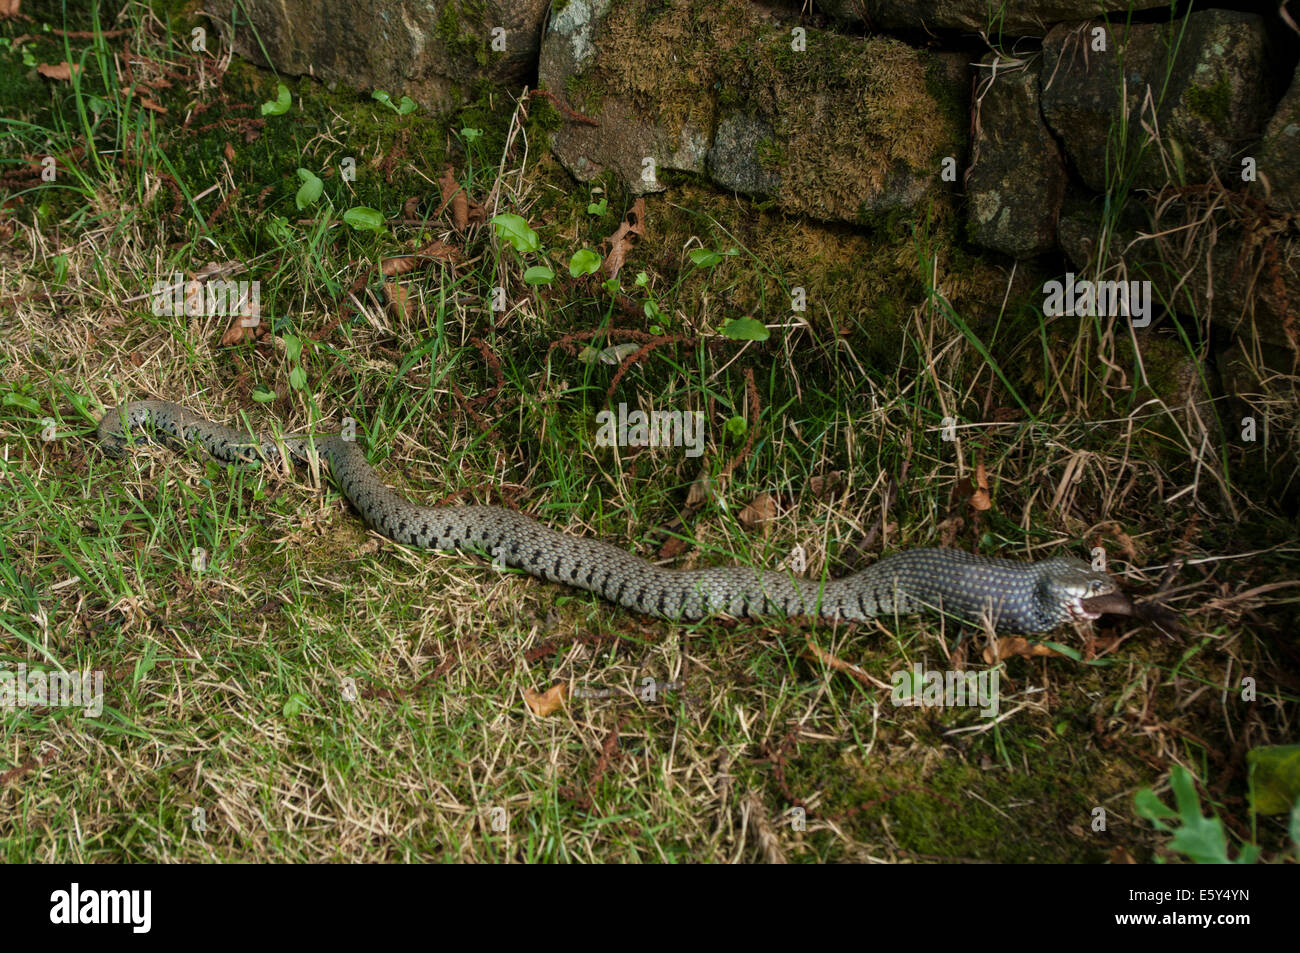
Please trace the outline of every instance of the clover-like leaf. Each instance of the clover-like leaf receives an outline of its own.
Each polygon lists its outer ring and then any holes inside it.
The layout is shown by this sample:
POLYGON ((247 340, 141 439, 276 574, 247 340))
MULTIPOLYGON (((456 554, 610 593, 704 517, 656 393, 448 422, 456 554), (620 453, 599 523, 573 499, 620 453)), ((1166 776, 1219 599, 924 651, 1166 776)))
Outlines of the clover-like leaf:
POLYGON ((261 110, 261 115, 282 115, 288 111, 292 103, 292 96, 288 88, 283 84, 278 84, 276 101, 262 103, 261 110))
POLYGON ((323 192, 323 181, 307 169, 299 168, 297 174, 303 183, 296 194, 295 199, 297 208, 301 210, 317 201, 323 192))
POLYGON ((723 329, 723 334, 733 340, 740 340, 763 341, 769 338, 770 332, 762 323, 750 317, 728 320, 723 329))
POLYGON ((599 270, 602 260, 598 254, 589 249, 584 248, 574 253, 569 264, 569 270, 572 277, 576 278, 591 274, 599 270))
POLYGON ((496 230, 498 237, 514 246, 521 253, 538 251, 541 246, 538 235, 521 216, 511 213, 502 213, 492 218, 491 222, 496 230))
POLYGON ((343 213, 343 221, 353 228, 359 230, 370 230, 378 233, 384 231, 384 221, 382 213, 370 207, 358 206, 350 208, 343 213))

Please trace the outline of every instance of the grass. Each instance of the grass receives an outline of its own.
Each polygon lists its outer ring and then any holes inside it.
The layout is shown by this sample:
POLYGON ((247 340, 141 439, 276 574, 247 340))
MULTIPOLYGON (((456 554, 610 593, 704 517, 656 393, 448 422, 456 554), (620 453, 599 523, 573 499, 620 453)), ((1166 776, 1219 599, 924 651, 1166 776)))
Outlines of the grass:
MULTIPOLYGON (((1267 445, 1235 443, 1214 424, 1215 405, 1182 402, 1144 371, 1143 352, 1197 359, 1199 342, 1039 314, 1041 287, 1009 273, 987 312, 973 306, 989 268, 970 259, 943 209, 866 238, 740 207, 687 180, 647 204, 648 233, 621 273, 622 300, 567 272, 568 255, 612 233, 632 201, 608 181, 604 216, 544 152, 553 110, 487 89, 458 116, 397 116, 364 94, 295 82, 293 111, 258 124, 257 104, 275 98, 276 78, 189 52, 187 18, 164 24, 138 4, 118 16, 51 25, 100 35, 69 40, 6 22, 1 36, 33 33, 36 58, 85 64, 75 84, 34 79, 17 54, 0 51, 5 123, 0 430, 0 664, 104 675, 102 713, 42 705, 0 711, 0 855, 7 861, 530 861, 929 860, 1068 861, 1168 855, 1161 836, 1134 814, 1132 795, 1186 765, 1238 844, 1252 838, 1243 767, 1246 747, 1294 737, 1296 691, 1287 641, 1296 573, 1295 524, 1261 457, 1296 452, 1276 427, 1267 445), (1081 658, 1004 658, 1001 714, 892 706, 889 695, 808 654, 807 639, 883 683, 908 665, 985 669, 986 636, 917 617, 850 629, 771 623, 668 625, 462 555, 410 551, 368 532, 325 478, 310 471, 228 467, 147 444, 114 461, 96 450, 93 425, 106 407, 147 395, 176 400, 224 421, 291 430, 353 418, 381 475, 417 500, 509 502, 557 526, 684 565, 779 564, 801 545, 811 573, 838 575, 896 548, 939 544, 1028 558, 1105 548, 1109 567, 1133 591, 1154 590, 1168 562, 1187 560, 1166 596, 1189 632, 1178 644, 1136 621, 1051 636, 1081 658), (220 346, 229 318, 154 316, 146 293, 157 279, 232 260, 261 282, 264 336, 220 346), (517 212, 536 228, 560 278, 549 288, 524 284, 522 259, 487 227, 453 230, 436 187, 444 159, 487 213, 517 212), (618 405, 705 412, 706 453, 595 446, 596 412, 618 405), (895 338, 874 333, 878 299, 852 307, 813 293, 807 313, 790 312, 791 289, 837 284, 820 270, 857 255, 859 271, 888 278, 895 338), (649 331, 641 305, 652 294, 666 316, 666 340, 625 371, 577 357, 598 328, 649 331), (438 240, 459 250, 455 268, 437 260, 380 280, 375 265, 438 240), (125 93, 114 76, 119 28, 129 31, 136 81, 185 76, 125 93), (771 327, 767 342, 735 342, 718 333, 726 319, 747 313, 771 327), (523 693, 565 684, 569 703, 547 718, 531 714, 523 693), (322 176, 329 202, 296 209, 299 165, 322 176), (340 223, 350 205, 377 207, 389 223, 377 236, 340 223), (53 184, 32 176, 25 163, 51 153, 63 171, 53 184), (693 247, 738 250, 711 270, 689 264, 693 247), (301 341, 305 387, 292 386, 285 335, 301 341), (740 514, 767 493, 777 516, 754 528, 740 514), (981 466, 994 506, 970 505, 981 466), (1242 675, 1258 679, 1258 702, 1236 699, 1242 675), (327 173, 355 155, 357 182, 327 173), (506 288, 507 311, 490 310, 495 288, 506 288)), ((1260 817, 1255 838, 1273 860, 1290 851, 1281 822, 1260 817)), ((1295 411, 1293 381, 1277 381, 1268 406, 1295 411)))

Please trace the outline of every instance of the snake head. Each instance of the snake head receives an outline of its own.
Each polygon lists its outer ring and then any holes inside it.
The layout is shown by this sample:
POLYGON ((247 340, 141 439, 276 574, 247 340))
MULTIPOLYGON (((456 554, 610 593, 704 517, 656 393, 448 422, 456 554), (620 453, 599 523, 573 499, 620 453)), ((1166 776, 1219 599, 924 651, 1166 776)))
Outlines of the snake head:
POLYGON ((1108 574, 1093 569, 1087 563, 1073 558, 1063 557, 1044 561, 1040 566, 1042 573, 1039 584, 1039 605, 1052 607, 1058 614, 1057 623, 1078 620, 1096 620, 1102 614, 1091 605, 1091 600, 1120 592, 1119 588, 1108 574))

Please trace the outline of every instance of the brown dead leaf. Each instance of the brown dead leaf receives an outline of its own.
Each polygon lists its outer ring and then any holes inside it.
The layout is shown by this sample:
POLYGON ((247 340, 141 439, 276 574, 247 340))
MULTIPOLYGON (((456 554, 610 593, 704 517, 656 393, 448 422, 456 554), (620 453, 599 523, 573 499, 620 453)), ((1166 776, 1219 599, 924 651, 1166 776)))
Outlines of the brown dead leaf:
POLYGON ((604 272, 607 278, 614 278, 623 266, 626 256, 639 242, 645 233, 644 216, 644 197, 638 197, 623 223, 605 240, 611 249, 604 259, 604 272))
POLYGON ((417 259, 412 256, 396 256, 381 260, 380 273, 385 277, 394 277, 408 273, 414 269, 417 259))
POLYGON ((241 343, 247 338, 253 337, 254 329, 246 324, 243 316, 235 315, 227 329, 223 334, 219 342, 220 346, 229 346, 241 343))
POLYGON ((1109 853, 1109 859, 1112 864, 1136 864, 1137 862, 1131 853, 1123 846, 1117 846, 1109 853))
POLYGON ((442 196, 443 203, 439 211, 450 207, 453 226, 458 232, 462 232, 471 224, 480 224, 486 220, 486 210, 468 195, 456 180, 453 167, 447 163, 438 181, 442 196))
POLYGON ((384 282, 384 288, 391 310, 395 317, 402 319, 409 317, 407 306, 408 290, 397 282, 384 282))
POLYGON ((686 540, 677 536, 669 538, 658 550, 657 554, 660 559, 671 559, 680 555, 688 549, 690 545, 686 540))
POLYGON ((235 150, 230 142, 226 142, 224 146, 224 154, 226 159, 233 162, 236 158, 236 154, 235 150))
POLYGON ((843 485, 844 471, 838 469, 823 476, 818 475, 810 478, 808 485, 809 491, 816 499, 823 500, 828 499, 838 487, 843 485))
POLYGON ((142 107, 163 115, 167 114, 168 110, 147 97, 141 96, 138 101, 139 105, 142 107))
POLYGON ((697 509, 709 500, 712 486, 711 476, 705 469, 692 483, 689 489, 686 504, 687 509, 692 510, 697 509))
POLYGON ((6 19, 18 17, 21 4, 21 0, 0 0, 0 19, 6 19))
POLYGON ((54 64, 38 64, 37 69, 38 73, 47 78, 58 80, 67 81, 71 79, 73 71, 81 69, 79 64, 70 64, 66 62, 54 64))
POLYGON ((988 476, 984 465, 982 461, 977 464, 973 491, 970 497, 970 502, 973 509, 977 511, 985 511, 991 508, 991 498, 988 485, 988 476))
POLYGON ((416 258, 441 259, 453 264, 458 262, 460 257, 457 249, 439 240, 434 240, 416 252, 416 258))
POLYGON ((529 689, 523 689, 524 699, 529 709, 539 717, 545 717, 563 708, 567 687, 566 683, 559 683, 543 693, 536 692, 529 689))
POLYGON ((770 493, 760 493, 736 515, 743 526, 751 529, 771 521, 777 517, 777 504, 775 499, 770 493))
POLYGON ((1017 636, 1007 636, 994 639, 984 650, 983 655, 986 664, 993 665, 1000 659, 1015 657, 1065 657, 1063 654, 1045 645, 1031 643, 1028 639, 1017 636))

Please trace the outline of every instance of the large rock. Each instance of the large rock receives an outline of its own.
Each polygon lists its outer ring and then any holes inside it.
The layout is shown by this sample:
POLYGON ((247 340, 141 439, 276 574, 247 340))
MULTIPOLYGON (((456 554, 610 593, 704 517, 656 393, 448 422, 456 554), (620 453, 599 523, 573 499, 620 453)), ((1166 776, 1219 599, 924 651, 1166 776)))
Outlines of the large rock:
POLYGON ((1099 21, 1056 25, 1044 39, 1042 112, 1084 181, 1099 192, 1118 187, 1156 189, 1171 181, 1175 184, 1207 182, 1215 173, 1224 181, 1240 181, 1239 149, 1259 137, 1268 115, 1264 22, 1259 15, 1212 9, 1170 23, 1107 27, 1099 21), (1131 181, 1115 182, 1117 159, 1125 169, 1132 169, 1131 181), (1143 126, 1159 130, 1159 139, 1140 152, 1149 137, 1143 126), (1124 131, 1126 142, 1122 151, 1116 142, 1116 131, 1124 131), (1100 30, 1105 50, 1096 48, 1095 30, 1100 30), (1154 117, 1146 105, 1149 101, 1158 105, 1154 117))
POLYGON ((966 85, 946 61, 889 38, 852 38, 805 28, 759 5, 735 0, 701 4, 686 0, 570 0, 551 19, 538 66, 540 83, 598 124, 566 122, 551 141, 557 157, 583 182, 610 168, 636 193, 659 190, 659 170, 674 169, 704 174, 726 188, 774 200, 783 208, 825 220, 864 221, 877 212, 910 207, 941 188, 942 161, 963 153, 964 121, 960 104, 966 85))
POLYGON ((234 0, 211 0, 206 8, 239 55, 288 75, 310 75, 326 81, 338 81, 361 90, 385 89, 395 96, 405 95, 437 111, 463 104, 478 79, 519 87, 532 75, 548 0, 377 0, 362 5, 354 0, 239 0, 240 21, 230 36, 234 0))
POLYGON ((1009 69, 1000 63, 995 53, 984 59, 985 79, 978 95, 978 128, 972 144, 972 160, 966 184, 969 234, 973 242, 1018 258, 1032 257, 1057 247, 1057 221, 1068 178, 1057 143, 1042 120, 1039 107, 1039 60, 1009 69))
POLYGON ((1284 212, 1300 212, 1300 67, 1297 68, 1293 82, 1277 107, 1267 127, 1257 155, 1258 194, 1264 197, 1270 206, 1284 212))
POLYGON ((836 19, 854 26, 869 25, 876 28, 899 29, 952 29, 987 33, 991 38, 1000 34, 1042 36, 1051 24, 1063 21, 1075 21, 1110 14, 1125 14, 1129 11, 1168 6, 1168 0, 1019 0, 1009 3, 986 0, 818 0, 817 6, 836 19))

